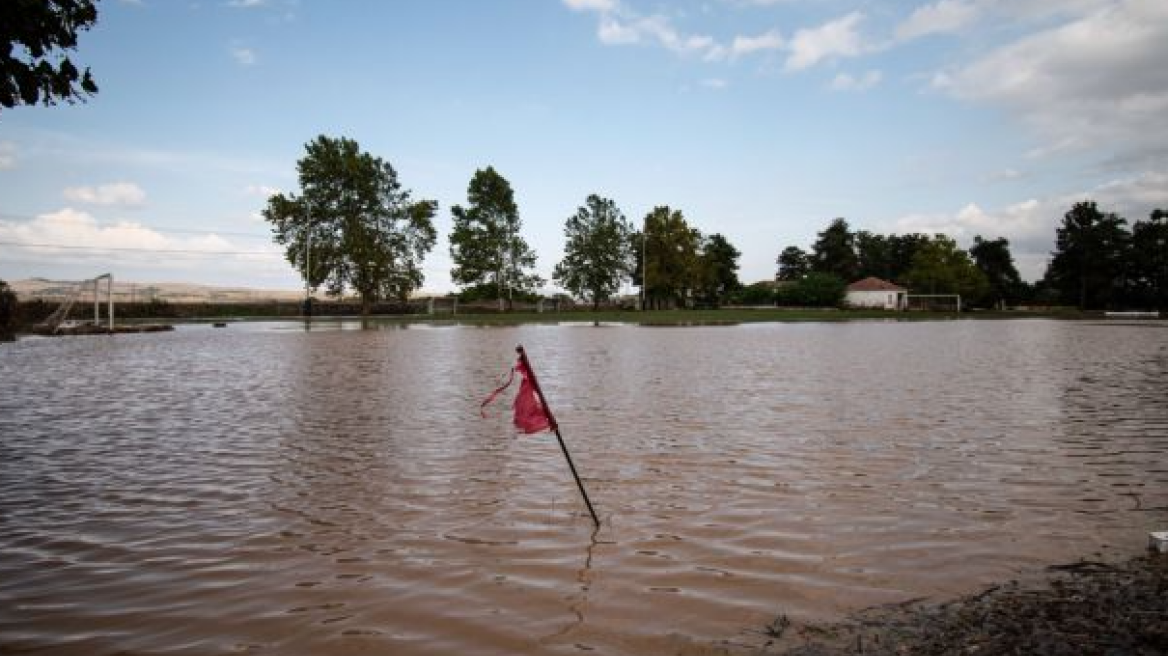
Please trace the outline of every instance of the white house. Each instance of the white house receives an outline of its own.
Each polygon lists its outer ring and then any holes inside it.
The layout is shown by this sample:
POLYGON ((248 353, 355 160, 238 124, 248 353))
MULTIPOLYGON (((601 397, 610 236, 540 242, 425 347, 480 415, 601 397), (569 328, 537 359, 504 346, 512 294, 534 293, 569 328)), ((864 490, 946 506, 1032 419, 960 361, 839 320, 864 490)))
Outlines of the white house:
POLYGON ((907 289, 875 277, 869 277, 851 284, 846 289, 845 305, 856 308, 870 308, 890 310, 902 310, 906 308, 906 301, 907 289))

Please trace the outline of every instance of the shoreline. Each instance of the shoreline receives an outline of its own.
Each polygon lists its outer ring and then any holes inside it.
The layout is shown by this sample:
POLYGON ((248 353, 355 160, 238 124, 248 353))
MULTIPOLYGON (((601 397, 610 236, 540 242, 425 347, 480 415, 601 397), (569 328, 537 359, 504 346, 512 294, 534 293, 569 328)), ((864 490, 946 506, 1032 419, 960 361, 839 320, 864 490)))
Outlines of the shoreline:
POLYGON ((838 622, 824 624, 791 622, 782 613, 770 624, 754 631, 758 644, 744 645, 751 653, 772 656, 878 656, 972 654, 1094 654, 1139 655, 1168 654, 1168 554, 1151 552, 1116 563, 1087 560, 1048 567, 1034 580, 1013 580, 952 600, 939 602, 921 599, 863 609, 838 622))

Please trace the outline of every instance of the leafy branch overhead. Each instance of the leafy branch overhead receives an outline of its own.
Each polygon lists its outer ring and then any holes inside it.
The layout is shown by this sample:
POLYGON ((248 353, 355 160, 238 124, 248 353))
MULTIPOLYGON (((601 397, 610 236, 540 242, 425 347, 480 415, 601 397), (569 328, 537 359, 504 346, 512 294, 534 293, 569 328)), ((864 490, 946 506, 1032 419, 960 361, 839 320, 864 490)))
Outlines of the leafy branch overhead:
POLYGON ((97 11, 94 0, 3 0, 0 4, 0 105, 8 109, 20 105, 53 105, 60 101, 74 103, 98 92, 98 88, 88 68, 80 71, 66 53, 76 48, 79 33, 88 29, 97 21, 97 11))

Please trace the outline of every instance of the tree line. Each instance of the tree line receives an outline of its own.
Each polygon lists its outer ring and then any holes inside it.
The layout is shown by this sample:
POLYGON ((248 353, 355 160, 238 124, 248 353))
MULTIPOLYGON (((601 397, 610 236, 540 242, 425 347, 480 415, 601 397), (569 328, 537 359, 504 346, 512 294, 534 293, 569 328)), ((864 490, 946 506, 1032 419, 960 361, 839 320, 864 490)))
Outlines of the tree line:
MULTIPOLYGON (((966 307, 1001 307, 1030 303, 1074 305, 1083 309, 1142 307, 1165 309, 1168 286, 1168 213, 1158 209, 1128 230, 1122 216, 1101 212, 1093 201, 1078 202, 1064 217, 1045 277, 1034 285, 1021 280, 1007 239, 976 236, 967 250, 946 234, 881 234, 866 230, 853 231, 845 218, 832 220, 807 251, 792 245, 779 252, 775 282, 742 287, 737 274, 740 251, 720 233, 706 234, 689 223, 681 210, 661 205, 647 213, 639 231, 612 200, 593 194, 564 222, 564 256, 553 268, 552 280, 576 298, 595 307, 611 301, 627 282, 640 289, 644 308, 711 307, 726 303, 839 306, 849 282, 872 276, 897 283, 918 294, 960 294, 966 307)), ((379 299, 405 299, 422 285, 421 263, 438 241, 432 220, 438 210, 438 201, 413 198, 388 162, 363 151, 354 140, 320 136, 306 145, 306 154, 297 163, 300 193, 272 195, 263 212, 288 260, 312 288, 337 297, 349 289, 359 294, 364 312, 379 299)), ((463 300, 495 299, 501 310, 535 298, 546 281, 535 272, 537 256, 523 236, 523 226, 511 184, 490 165, 475 171, 468 185, 466 203, 453 205, 449 250, 453 265, 450 273, 463 300)))
MULTIPOLYGON (((311 288, 336 297, 351 289, 360 296, 364 314, 379 299, 405 299, 422 284, 421 262, 437 243, 432 220, 438 209, 437 200, 415 200, 389 163, 362 150, 355 140, 322 136, 306 144, 306 154, 297 163, 300 192, 271 195, 262 214, 271 225, 275 242, 285 247, 285 257, 311 288)), ((626 282, 642 288, 646 306, 660 308, 722 303, 742 287, 737 277, 739 251, 721 234, 706 235, 689 224, 681 211, 665 206, 654 208, 644 219, 642 231, 637 231, 612 200, 593 194, 564 223, 565 244, 563 257, 554 267, 552 279, 576 298, 596 308, 614 298, 626 282)), ((452 280, 461 287, 462 300, 495 299, 504 310, 518 300, 532 300, 546 281, 535 272, 536 254, 523 237, 521 220, 511 184, 491 166, 476 171, 468 184, 466 203, 451 207, 453 224, 449 239, 452 280)))
POLYGON ((978 234, 968 250, 959 249, 954 239, 942 234, 883 235, 864 230, 852 231, 845 219, 837 218, 818 236, 809 253, 794 245, 783 249, 777 259, 779 288, 772 292, 760 286, 749 292, 759 299, 771 294, 778 302, 799 305, 835 305, 842 299, 846 282, 873 276, 896 283, 920 294, 961 294, 965 305, 976 307, 1001 307, 1027 303, 1074 306, 1084 310, 1131 308, 1168 309, 1168 212, 1156 208, 1146 220, 1136 221, 1129 232, 1124 217, 1100 211, 1094 201, 1082 201, 1071 207, 1056 230, 1055 248, 1043 278, 1031 285, 1020 278, 1006 238, 987 239, 978 234))

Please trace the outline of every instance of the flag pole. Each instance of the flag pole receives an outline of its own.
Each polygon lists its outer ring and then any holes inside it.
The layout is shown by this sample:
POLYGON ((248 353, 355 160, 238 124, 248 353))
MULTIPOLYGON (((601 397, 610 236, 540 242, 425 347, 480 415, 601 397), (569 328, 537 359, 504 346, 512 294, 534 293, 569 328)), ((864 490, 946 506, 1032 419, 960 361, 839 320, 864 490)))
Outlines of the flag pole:
POLYGON ((560 431, 528 359, 523 346, 519 345, 515 349, 538 397, 544 412, 556 437, 592 518, 597 529, 601 528, 600 523, 581 479, 578 474, 560 431))

